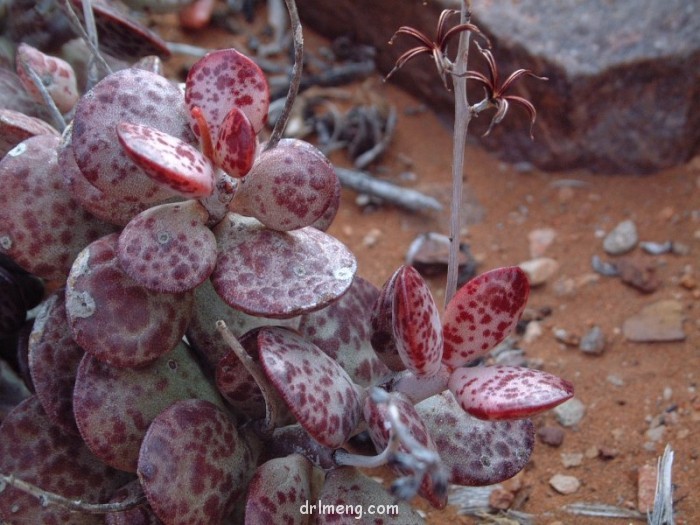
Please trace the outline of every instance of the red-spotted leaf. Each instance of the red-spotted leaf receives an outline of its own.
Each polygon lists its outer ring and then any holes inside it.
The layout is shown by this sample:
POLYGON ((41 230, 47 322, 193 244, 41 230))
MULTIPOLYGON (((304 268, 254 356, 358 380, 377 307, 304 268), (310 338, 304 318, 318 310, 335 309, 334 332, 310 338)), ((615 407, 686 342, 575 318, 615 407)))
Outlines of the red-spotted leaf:
POLYGON ((219 254, 216 267, 211 277, 214 287, 226 303, 249 314, 277 318, 288 318, 319 309, 341 296, 350 286, 356 270, 356 259, 349 249, 334 238, 314 228, 309 227, 289 232, 280 232, 265 227, 255 219, 249 219, 230 213, 213 229, 219 245, 219 254))
POLYGON ((193 302, 193 292, 174 294, 154 292, 142 286, 128 276, 122 269, 117 259, 118 234, 111 234, 87 246, 76 258, 68 278, 66 290, 66 308, 73 337, 82 348, 99 359, 116 366, 125 367, 143 366, 174 348, 184 334, 191 314, 193 302))
POLYGON ((232 176, 238 178, 245 176, 250 170, 254 163, 257 146, 256 132, 246 115, 239 107, 233 107, 226 116, 220 126, 213 151, 214 163, 232 176))
POLYGON ((425 525, 424 519, 405 501, 398 501, 384 489, 382 485, 364 474, 354 467, 340 467, 329 471, 319 497, 318 501, 326 505, 323 513, 316 509, 316 525, 350 525, 360 523, 395 523, 403 525, 425 525), (392 509, 382 516, 368 513, 369 509, 392 509))
MULTIPOLYGON (((269 103, 269 88, 262 70, 250 59, 234 49, 224 49, 209 53, 192 66, 186 79, 185 100, 190 111, 196 107, 200 108, 209 127, 212 137, 218 137, 218 130, 232 107, 238 107, 248 118, 257 134, 267 122, 269 103)), ((196 119, 192 119, 191 124, 196 137, 202 137, 196 119)))
POLYGON ((139 165, 150 178, 182 196, 195 198, 208 196, 212 194, 214 187, 214 172, 209 160, 191 145, 171 135, 159 131, 149 126, 122 122, 117 125, 118 139, 128 156, 139 165))
POLYGON ((322 231, 327 231, 334 220, 340 207, 341 202, 342 190, 340 179, 336 177, 332 198, 330 198, 329 204, 326 210, 312 225, 314 227, 322 231))
POLYGON ((198 399, 189 399, 176 402, 156 417, 151 424, 143 440, 138 461, 138 475, 149 502, 157 516, 168 525, 200 525, 221 524, 231 513, 237 498, 244 492, 251 476, 254 459, 245 441, 239 436, 235 426, 225 412, 209 401, 198 399))
POLYGON ((215 266, 217 254, 216 240, 213 233, 206 225, 209 216, 205 208, 194 199, 180 203, 164 204, 148 209, 132 219, 119 236, 118 249, 119 262, 126 273, 137 282, 150 290, 171 293, 187 292, 200 284, 209 277, 215 266))
POLYGON ((33 136, 46 134, 59 136, 59 133, 51 126, 42 120, 10 109, 0 108, 0 159, 18 144, 28 138, 33 136))
MULTIPOLYGON (((33 396, 16 406, 0 425, 0 471, 72 500, 78 500, 88 503, 105 503, 115 490, 127 482, 132 476, 109 467, 92 454, 82 441, 71 434, 66 434, 47 418, 37 398, 33 396)), ((100 525, 105 518, 97 515, 73 512, 60 505, 46 505, 38 498, 25 491, 5 485, 0 492, 0 520, 10 524, 45 524, 100 525)))
POLYGON ((231 210, 246 216, 253 216, 270 228, 282 231, 287 231, 309 226, 321 218, 334 199, 338 180, 334 168, 322 153, 307 142, 295 139, 283 139, 272 149, 263 151, 256 160, 252 168, 240 185, 230 205, 231 210))
POLYGON ((214 387, 204 375, 195 358, 184 343, 180 343, 175 349, 148 365, 138 368, 116 368, 98 360, 87 354, 80 363, 76 380, 73 402, 75 416, 81 435, 90 449, 106 463, 122 470, 136 472, 139 447, 151 421, 166 408, 176 401, 191 398, 203 399, 222 404, 219 396, 214 387))
POLYGON ((398 268, 394 273, 384 284, 372 308, 370 321, 371 331, 370 341, 379 358, 385 363, 390 370, 398 372, 406 369, 404 362, 399 354, 394 333, 393 313, 394 289, 396 279, 402 268, 398 268))
POLYGON ((573 397, 573 385, 563 379, 543 371, 519 367, 499 365, 495 366, 481 366, 457 369, 452 373, 448 385, 463 409, 475 417, 486 420, 504 420, 526 418, 554 407, 573 397))
POLYGON ((414 268, 409 266, 402 266, 398 271, 393 288, 394 293, 392 314, 394 335, 397 349, 401 358, 408 369, 416 375, 429 377, 436 374, 440 370, 443 345, 442 329, 439 312, 426 282, 414 268))
POLYGON ((444 350, 442 358, 444 363, 453 368, 457 368, 484 355, 504 339, 513 330, 525 307, 529 294, 529 282, 525 273, 518 267, 506 267, 492 270, 482 274, 469 281, 459 290, 446 307, 443 317, 444 350))
POLYGON ((69 434, 78 434, 78 430, 73 412, 73 393, 78 367, 86 352, 73 340, 66 314, 64 292, 61 290, 51 295, 41 306, 29 337, 29 366, 33 384, 37 395, 48 418, 65 432, 69 434))
POLYGON ((465 486, 481 486, 495 484, 510 478, 524 468, 528 462, 534 446, 534 426, 528 418, 512 421, 485 421, 475 418, 464 412, 450 392, 444 392, 424 400, 414 407, 430 432, 443 462, 450 469, 450 483, 465 486))
POLYGON ((283 458, 275 458, 268 461, 258 467, 250 483, 247 494, 245 512, 245 525, 272 524, 299 525, 307 525, 310 517, 300 509, 311 500, 311 490, 312 464, 307 458, 298 454, 294 454, 283 458))
POLYGON ((369 322, 371 309, 379 293, 376 287, 357 275, 348 291, 339 299, 320 310, 302 316, 298 330, 306 340, 316 345, 345 369, 354 382, 362 386, 377 384, 390 375, 390 371, 378 357, 372 348, 369 339, 369 322))
POLYGON ((59 58, 47 55, 27 44, 22 43, 18 46, 16 59, 18 76, 29 94, 37 101, 43 103, 43 99, 41 94, 25 68, 30 68, 39 76, 46 91, 60 112, 66 113, 72 109, 79 97, 75 72, 69 63, 59 58))
POLYGON ((23 141, 5 155, 0 162, 0 251, 6 254, 27 271, 47 280, 64 280, 74 259, 86 244, 115 230, 113 226, 105 223, 92 216, 79 206, 65 187, 58 162, 57 149, 60 139, 53 135, 37 135, 23 141))
POLYGON ((347 441, 359 422, 361 410, 359 394, 356 386, 345 371, 332 359, 318 348, 293 332, 283 328, 262 328, 258 333, 259 354, 265 373, 287 404, 290 410, 308 433, 323 445, 334 448, 338 448, 347 441))

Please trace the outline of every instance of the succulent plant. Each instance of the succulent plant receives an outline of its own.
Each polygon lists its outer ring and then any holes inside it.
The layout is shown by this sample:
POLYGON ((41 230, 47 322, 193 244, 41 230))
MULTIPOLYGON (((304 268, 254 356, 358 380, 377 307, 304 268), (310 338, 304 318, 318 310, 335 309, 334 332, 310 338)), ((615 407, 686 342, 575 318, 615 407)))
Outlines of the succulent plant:
MULTIPOLYGON (((0 517, 9 523, 101 523, 94 513, 70 513, 57 502, 63 497, 101 508, 108 523, 216 524, 221 523, 311 523, 343 523, 337 507, 348 503, 353 521, 370 505, 389 505, 421 493, 436 508, 447 504, 447 484, 484 485, 507 479, 526 465, 534 444, 531 416, 573 396, 571 384, 543 371, 478 364, 514 328, 527 302, 529 287, 525 273, 514 267, 488 271, 464 285, 441 314, 424 279, 411 266, 400 267, 381 289, 356 275, 356 260, 347 247, 325 232, 340 204, 340 184, 331 163, 313 146, 300 140, 259 141, 267 119, 269 92, 262 70, 236 49, 211 52, 192 66, 183 90, 144 64, 108 74, 77 100, 49 97, 71 121, 60 137, 50 126, 11 136, 10 127, 0 128, 9 150, 0 162, 0 254, 5 262, 0 273, 3 335, 16 332, 41 293, 36 276, 52 283, 28 338, 28 361, 34 393, 9 413, 0 426, 0 517), (398 475, 390 493, 357 469, 385 464, 393 466, 398 475), (352 453, 352 439, 366 431, 377 452, 375 456, 352 453), (308 507, 316 499, 336 506, 334 513, 308 507), (58 495, 45 505, 47 491, 58 495)), ((396 508, 402 523, 423 522, 403 500, 396 508)), ((31 51, 43 64, 60 64, 31 51)))

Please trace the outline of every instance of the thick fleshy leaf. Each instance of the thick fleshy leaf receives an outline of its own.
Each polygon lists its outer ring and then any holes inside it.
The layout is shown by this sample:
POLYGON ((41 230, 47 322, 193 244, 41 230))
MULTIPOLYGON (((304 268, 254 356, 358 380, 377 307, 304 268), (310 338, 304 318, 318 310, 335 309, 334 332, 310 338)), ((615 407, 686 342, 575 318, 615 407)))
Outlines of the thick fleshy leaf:
POLYGON ((131 279, 121 268, 117 259, 118 234, 111 234, 87 246, 77 257, 68 278, 66 292, 66 308, 73 337, 82 348, 96 357, 115 366, 128 367, 140 366, 151 362, 175 347, 184 334, 191 314, 194 296, 192 291, 178 294, 168 294, 151 291, 131 279))
POLYGON ((332 359, 318 348, 295 333, 283 328, 262 328, 258 335, 260 360, 267 376, 285 401, 299 422, 311 436, 323 445, 334 448, 339 447, 347 441, 359 422, 361 412, 360 397, 356 386, 345 371, 332 359))
POLYGON ((78 367, 85 353, 73 340, 66 314, 64 293, 61 289, 50 296, 41 306, 29 338, 29 367, 36 393, 48 418, 66 433, 78 434, 78 430, 73 412, 73 393, 78 367))
MULTIPOLYGON (((4 108, 46 121, 51 118, 44 104, 37 103, 27 92, 16 74, 9 69, 4 68, 0 68, 0 108, 4 108)), ((25 12, 27 12, 26 6, 21 6, 18 2, 11 5, 14 7, 20 7, 25 12)), ((14 26, 17 18, 13 13, 13 23, 9 26, 14 26)), ((24 37, 21 40, 27 41, 24 37)))
POLYGON ((394 287, 397 277, 401 270, 399 267, 384 284, 372 308, 370 321, 371 331, 370 341, 379 358, 385 363, 390 370, 398 372, 406 369, 404 362, 399 354, 394 333, 393 313, 394 291, 394 287))
POLYGON ((32 136, 47 134, 50 135, 59 136, 58 131, 42 120, 13 110, 0 107, 0 159, 21 142, 32 136))
POLYGON ((223 320, 235 337, 239 338, 251 330, 261 326, 283 326, 295 329, 299 326, 299 317, 281 320, 249 315, 230 307, 213 288, 210 280, 206 280, 195 289, 195 305, 193 309, 193 314, 186 332, 188 340, 196 351, 202 356, 210 368, 214 369, 230 349, 216 328, 217 320, 223 320))
POLYGON ((162 76, 142 69, 128 68, 111 74, 103 79, 81 98, 76 107, 75 117, 73 121, 72 142, 76 162, 87 180, 99 189, 115 198, 119 197, 129 201, 148 203, 159 202, 173 196, 174 191, 153 180, 128 156, 118 139, 117 126, 123 122, 148 126, 173 136, 187 143, 196 144, 196 139, 189 128, 187 111, 179 88, 162 76), (156 108, 168 108, 158 112, 156 108))
MULTIPOLYGON (((438 450, 428 429, 410 400, 404 395, 400 393, 391 393, 392 402, 398 408, 399 420, 409 434, 421 445, 432 451, 438 450)), ((389 443, 390 431, 386 424, 387 420, 387 403, 376 403, 371 396, 367 396, 364 403, 363 411, 371 439, 378 451, 384 450, 389 443)), ((435 490, 435 482, 429 473, 421 482, 419 493, 424 497, 436 508, 444 508, 447 503, 447 490, 441 491, 435 490)), ((400 451, 407 453, 411 453, 401 444, 400 451)), ((403 474, 410 473, 403 469, 396 469, 403 474)))
POLYGON ((294 454, 283 458, 271 459, 258 467, 250 483, 247 494, 245 512, 245 525, 272 524, 299 525, 307 525, 311 517, 302 511, 303 505, 308 503, 311 498, 311 488, 312 464, 307 458, 298 454, 294 454))
POLYGON ((171 135, 159 131, 149 126, 121 122, 117 127, 117 133, 119 140, 127 155, 141 167, 146 175, 158 183, 167 187, 181 196, 195 198, 208 196, 212 194, 214 186, 214 171, 209 161, 196 149, 191 145, 171 135))
MULTIPOLYGON (((200 108, 207 123, 212 137, 218 137, 219 128, 229 112, 234 106, 243 111, 250 121, 256 133, 260 132, 267 121, 269 102, 269 88, 262 70, 250 59, 234 49, 224 49, 211 52, 194 64, 189 71, 186 81, 185 100, 190 111, 196 107, 200 108)), ((196 120, 192 119, 192 128, 197 138, 202 136, 196 120)))
POLYGON ((270 228, 282 231, 294 230, 311 225, 321 217, 334 199, 337 182, 337 176, 333 167, 325 156, 317 149, 305 141, 294 139, 283 139, 272 149, 263 151, 258 157, 249 173, 242 181, 230 205, 231 210, 246 216, 253 216, 270 228))
POLYGON ((534 446, 534 427, 531 421, 527 419, 511 421, 485 421, 475 418, 464 412, 450 392, 446 391, 441 394, 428 398, 414 407, 429 430, 444 463, 450 470, 450 482, 457 485, 470 486, 482 486, 498 483, 512 477, 525 467, 528 462, 534 446))
POLYGON ((205 399, 223 405, 214 387, 204 375, 196 360, 184 343, 180 343, 176 348, 149 365, 138 368, 117 368, 102 362, 87 354, 80 363, 76 380, 73 402, 75 416, 81 435, 92 451, 106 463, 122 470, 136 472, 139 450, 143 437, 153 419, 166 408, 176 401, 191 398, 205 399))
POLYGON ((426 522, 406 501, 398 501, 384 489, 381 484, 365 475, 354 467, 341 467, 330 470, 317 500, 328 506, 321 513, 317 507, 310 511, 318 514, 316 525, 350 525, 360 523, 399 523, 403 525, 422 525, 426 522), (391 514, 370 514, 369 509, 392 509, 391 514))
POLYGON ((72 109, 79 97, 75 73, 71 65, 62 59, 47 55, 27 44, 21 43, 17 49, 17 73, 25 88, 38 102, 43 103, 43 97, 35 85, 25 67, 31 68, 40 78, 44 87, 60 112, 66 113, 72 109))
POLYGON ((27 271, 47 280, 64 280, 75 257, 86 244, 116 229, 112 226, 102 222, 82 209, 65 188, 57 160, 57 149, 60 139, 53 135, 40 135, 29 138, 12 149, 0 162, 0 251, 8 255, 27 271))
POLYGON ((342 186, 339 178, 336 177, 335 187, 327 209, 312 225, 314 227, 322 231, 327 231, 333 222, 340 207, 342 192, 342 186))
POLYGON ((362 386, 377 384, 391 372, 377 356, 369 341, 370 333, 369 326, 371 309, 379 294, 379 290, 374 285, 356 275, 349 289, 341 298, 322 309, 302 316, 298 330, 306 340, 316 345, 345 369, 354 382, 362 386))
POLYGON ((209 277, 215 266, 217 254, 216 240, 213 233, 205 224, 209 216, 205 208, 194 199, 185 202, 159 205, 143 212, 130 221, 119 236, 118 249, 119 262, 126 273, 133 279, 150 290, 171 293, 187 292, 200 284, 209 277))
POLYGON ((220 524, 230 515, 237 498, 244 492, 251 475, 254 460, 247 445, 239 436, 234 425, 225 412, 210 402, 199 399, 189 399, 176 402, 156 417, 145 434, 138 461, 138 475, 151 506, 158 517, 169 525, 203 525, 220 524))
POLYGON ((443 362, 453 368, 462 366, 486 354, 506 337, 516 325, 525 307, 529 294, 529 282, 525 273, 518 267, 506 267, 492 270, 482 274, 466 283, 455 295, 447 306, 443 318, 443 329, 444 343, 443 362))
POLYGON ((429 377, 435 375, 440 370, 443 345, 442 328, 438 309, 427 284, 417 271, 409 266, 402 266, 398 272, 393 287, 394 295, 392 309, 393 329, 397 350, 407 369, 411 371, 416 375, 429 377))
POLYGON ((231 176, 238 178, 245 176, 250 170, 254 163, 257 146, 256 132, 246 114, 239 107, 233 107, 226 116, 220 126, 213 150, 214 162, 231 176))
MULTIPOLYGON (((89 503, 105 503, 114 491, 130 479, 130 475, 110 468, 93 455, 80 439, 64 432, 47 418, 37 398, 33 395, 16 407, 0 425, 0 473, 14 475, 18 478, 73 500, 79 500, 89 503)), ((6 486, 0 492, 0 521, 5 519, 8 524, 38 524, 69 523, 73 525, 98 525, 104 522, 102 516, 72 512, 59 505, 42 505, 41 500, 21 490, 6 486)))
POLYGON ((227 304, 246 313, 274 318, 288 318, 319 309, 341 296, 350 286, 356 270, 356 259, 349 249, 334 238, 314 228, 309 227, 289 232, 280 232, 267 228, 257 221, 230 213, 213 229, 220 247, 216 267, 211 277, 214 287, 227 304))
MULTIPOLYGON (((148 503, 144 501, 144 504, 122 512, 112 512, 105 515, 105 525, 163 525, 163 522, 157 517, 148 503)), ((112 496, 109 503, 120 503, 126 501, 132 501, 137 498, 145 497, 142 487, 139 480, 135 479, 117 490, 112 496)))
POLYGON ((487 420, 503 420, 527 418, 554 407, 573 397, 574 390, 572 384, 563 379, 543 371, 519 367, 498 365, 496 366, 481 366, 455 369, 451 375, 448 385, 463 409, 475 417, 487 420))

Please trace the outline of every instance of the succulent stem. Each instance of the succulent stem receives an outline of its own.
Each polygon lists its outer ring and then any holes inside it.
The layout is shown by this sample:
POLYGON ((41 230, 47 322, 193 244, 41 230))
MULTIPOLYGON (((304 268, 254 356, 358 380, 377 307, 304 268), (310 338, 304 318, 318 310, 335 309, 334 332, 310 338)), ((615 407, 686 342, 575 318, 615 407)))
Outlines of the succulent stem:
POLYGON ((291 111, 297 95, 301 81, 303 61, 303 33, 295 1, 293 0, 285 0, 290 19, 291 29, 293 35, 294 53, 294 61, 289 89, 281 115, 277 120, 267 144, 265 151, 274 148, 282 137, 284 130, 291 115, 291 111))

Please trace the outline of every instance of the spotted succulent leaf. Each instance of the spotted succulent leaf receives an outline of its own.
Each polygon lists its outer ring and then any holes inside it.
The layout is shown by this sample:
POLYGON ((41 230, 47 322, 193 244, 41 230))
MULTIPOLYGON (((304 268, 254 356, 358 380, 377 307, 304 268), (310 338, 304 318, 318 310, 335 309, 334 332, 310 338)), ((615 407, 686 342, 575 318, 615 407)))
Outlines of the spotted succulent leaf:
POLYGON ((241 178, 249 172, 254 163, 257 146, 256 132, 246 114, 239 108, 234 106, 225 117, 219 129, 213 151, 214 161, 217 165, 232 177, 241 178))
POLYGON ((42 120, 10 109, 0 108, 0 158, 6 154, 21 142, 32 136, 47 134, 57 136, 59 136, 58 131, 42 120))
POLYGON ((314 228, 309 227, 289 232, 280 232, 267 228, 256 220, 229 213, 214 229, 219 247, 219 254, 216 266, 211 278, 215 289, 227 304, 246 313, 274 318, 288 318, 321 308, 342 295, 350 286, 356 270, 356 259, 344 245, 332 237, 314 228))
POLYGON ((59 290, 42 303, 29 338, 29 366, 35 391, 48 418, 65 432, 69 434, 78 434, 78 430, 73 412, 73 393, 77 371, 85 351, 77 345, 73 339, 68 322, 65 306, 65 297, 63 290, 59 290))
POLYGON ((527 419, 508 421, 484 421, 471 416, 462 410, 451 392, 447 391, 424 400, 414 407, 428 429, 444 463, 450 471, 450 482, 457 485, 470 486, 481 486, 495 484, 510 478, 524 468, 528 462, 534 446, 534 428, 532 422, 527 419))
MULTIPOLYGON (((114 491, 130 479, 130 475, 107 466, 90 452, 83 442, 71 434, 67 434, 47 418, 36 396, 31 396, 21 403, 5 418, 0 426, 0 472, 12 474, 18 478, 73 500, 79 500, 89 503, 105 503, 114 491)), ((41 500, 28 493, 6 485, 0 493, 0 519, 13 524, 70 523, 74 525, 99 525, 104 521, 102 516, 72 512, 59 505, 42 505, 41 500)))
POLYGON ((75 341, 90 354, 114 366, 127 367, 141 366, 153 361, 176 346, 184 334, 190 317, 193 303, 193 292, 170 294, 151 291, 137 283, 122 270, 117 258, 118 234, 111 234, 88 245, 76 258, 68 278, 66 290, 66 308, 71 329, 75 341))
MULTIPOLYGON (((197 62, 191 67, 186 80, 185 100, 189 109, 188 113, 191 118, 191 110, 196 107, 201 110, 209 128, 212 137, 217 137, 221 126, 226 116, 234 106, 240 109, 248 118, 256 134, 260 132, 267 121, 269 102, 269 88, 262 70, 250 59, 234 49, 224 49, 211 52, 197 62)), ((203 135, 196 120, 192 118, 191 123, 193 131, 198 138, 203 135)))
POLYGON ((82 97, 76 106, 72 132, 72 145, 77 163, 86 179, 97 188, 114 197, 136 202, 149 203, 159 202, 173 196, 173 190, 153 180, 127 154, 118 139, 117 126, 123 122, 148 126, 190 144, 196 144, 196 139, 189 128, 186 109, 180 89, 160 75, 142 69, 128 68, 111 74, 104 78, 82 97), (167 111, 156 111, 155 108, 167 108, 167 111))
POLYGON ((122 122, 116 126, 118 138, 127 155, 141 167, 146 175, 158 183, 163 185, 181 196, 194 198, 210 196, 214 188, 214 172, 209 160, 191 145, 173 136, 150 127, 126 122, 122 122))
POLYGON ((497 365, 460 368, 454 370, 449 380, 448 386, 464 410, 478 418, 488 420, 501 420, 527 418, 554 407, 573 397, 573 385, 565 380, 543 371, 519 367, 497 365))
POLYGON ((75 72, 69 63, 60 58, 47 55, 35 48, 25 43, 21 43, 17 49, 16 59, 18 76, 26 89, 37 101, 43 103, 43 99, 41 94, 25 68, 29 68, 35 72, 41 80, 44 87, 60 112, 67 113, 73 108, 79 97, 75 72))
POLYGON ((398 352, 407 369, 417 375, 429 377, 434 375, 440 370, 443 345, 442 328, 438 309, 427 284, 416 270, 409 266, 402 266, 398 271, 393 288, 394 295, 392 308, 393 330, 398 352))
POLYGON ((309 143, 295 139, 282 139, 275 148, 261 152, 249 173, 242 182, 230 205, 230 209, 243 215, 253 216, 270 228, 282 231, 293 230, 312 225, 316 221, 321 218, 335 197, 337 178, 334 168, 322 153, 309 143))
POLYGON ((377 384, 390 375, 390 371, 377 356, 370 343, 369 319, 372 306, 380 292, 374 285, 356 275, 352 284, 347 292, 337 300, 320 310, 306 314, 301 317, 298 330, 306 340, 316 345, 345 369, 356 384, 363 386, 377 384))
POLYGON ((343 369, 332 359, 318 348, 295 333, 283 328, 262 328, 258 334, 260 360, 267 376, 285 401, 293 414, 308 433, 323 445, 336 448, 345 443, 359 422, 361 411, 360 399, 357 387, 343 369))
POLYGON ((386 364, 389 369, 396 372, 407 369, 399 353, 394 335, 393 309, 394 295, 394 288, 397 277, 401 270, 399 267, 384 284, 372 308, 370 322, 371 332, 370 341, 379 358, 386 364))
POLYGON ((188 399, 176 402, 161 413, 153 420, 143 440, 138 461, 138 475, 150 504, 157 516, 168 525, 206 525, 223 523, 232 512, 236 500, 245 490, 255 461, 248 447, 225 412, 209 401, 198 399, 188 399))
POLYGON ((525 273, 518 267, 506 267, 492 270, 476 277, 465 284, 455 295, 446 307, 443 317, 443 329, 444 343, 443 362, 453 368, 462 366, 484 355, 504 339, 513 330, 525 307, 529 294, 529 282, 525 273))
POLYGON ((209 216, 205 208, 194 199, 184 202, 158 205, 143 212, 130 221, 119 236, 118 249, 118 258, 122 268, 133 279, 150 290, 171 293, 182 293, 193 289, 209 277, 215 266, 217 255, 216 240, 213 233, 206 225, 209 216))
POLYGON ((83 210, 65 188, 57 160, 57 150, 59 138, 53 135, 38 135, 23 141, 10 151, 0 162, 0 250, 29 272, 48 280, 64 280, 75 257, 86 244, 115 230, 114 226, 103 223, 83 210))
POLYGON ((264 463, 257 468, 249 486, 246 499, 245 520, 245 525, 253 525, 265 523, 277 523, 289 525, 309 525, 309 516, 299 511, 311 498, 311 489, 312 463, 305 457, 298 454, 293 454, 286 457, 272 459, 264 463))
POLYGON ((106 463, 124 471, 135 472, 141 443, 151 421, 168 406, 181 399, 198 398, 221 404, 221 400, 212 384, 205 377, 195 358, 184 343, 180 343, 175 349, 148 365, 137 368, 116 368, 98 360, 88 354, 81 361, 76 379, 73 402, 75 416, 82 437, 91 450, 106 463))

